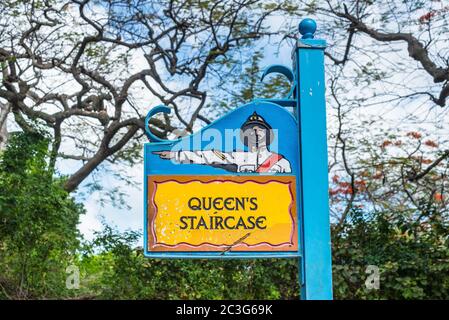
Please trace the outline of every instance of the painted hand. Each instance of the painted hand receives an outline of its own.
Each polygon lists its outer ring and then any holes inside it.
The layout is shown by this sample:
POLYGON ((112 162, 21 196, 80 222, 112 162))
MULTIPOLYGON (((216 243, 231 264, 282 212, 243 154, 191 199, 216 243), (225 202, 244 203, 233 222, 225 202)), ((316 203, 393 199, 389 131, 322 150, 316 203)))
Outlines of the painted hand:
POLYGON ((152 153, 154 154, 158 154, 161 159, 166 159, 170 160, 175 158, 175 152, 169 151, 156 151, 152 153))

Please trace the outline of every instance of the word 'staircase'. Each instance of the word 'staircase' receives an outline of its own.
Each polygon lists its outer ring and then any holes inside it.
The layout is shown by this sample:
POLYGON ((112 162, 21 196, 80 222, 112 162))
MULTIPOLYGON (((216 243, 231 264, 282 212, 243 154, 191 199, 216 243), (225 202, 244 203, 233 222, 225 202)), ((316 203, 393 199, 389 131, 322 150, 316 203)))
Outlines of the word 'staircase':
POLYGON ((332 299, 332 283, 328 191, 324 64, 325 40, 313 39, 317 24, 311 19, 305 19, 298 25, 302 38, 298 40, 293 52, 293 70, 283 65, 271 65, 263 72, 262 81, 269 73, 281 73, 291 82, 291 90, 285 99, 257 99, 232 111, 194 134, 174 140, 163 140, 153 134, 149 127, 150 118, 158 113, 171 113, 167 106, 154 107, 148 114, 145 123, 146 133, 150 141, 144 147, 144 250, 148 258, 297 258, 300 265, 301 299, 332 299))

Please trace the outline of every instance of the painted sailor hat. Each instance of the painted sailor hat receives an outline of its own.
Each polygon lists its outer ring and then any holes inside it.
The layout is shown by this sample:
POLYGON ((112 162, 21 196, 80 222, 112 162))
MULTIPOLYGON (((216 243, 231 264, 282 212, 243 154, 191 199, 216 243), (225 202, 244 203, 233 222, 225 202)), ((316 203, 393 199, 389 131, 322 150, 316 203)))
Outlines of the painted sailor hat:
POLYGON ((244 131, 247 129, 257 125, 265 128, 268 130, 272 130, 272 128, 265 120, 265 119, 254 111, 254 113, 248 117, 248 119, 243 123, 242 127, 242 131, 244 131))
POLYGON ((241 137, 245 144, 246 146, 246 142, 244 138, 245 132, 255 126, 258 126, 266 129, 267 131, 266 138, 267 136, 267 145, 271 144, 272 141, 274 137, 273 135, 272 128, 265 120, 265 119, 254 111, 241 126, 241 137))

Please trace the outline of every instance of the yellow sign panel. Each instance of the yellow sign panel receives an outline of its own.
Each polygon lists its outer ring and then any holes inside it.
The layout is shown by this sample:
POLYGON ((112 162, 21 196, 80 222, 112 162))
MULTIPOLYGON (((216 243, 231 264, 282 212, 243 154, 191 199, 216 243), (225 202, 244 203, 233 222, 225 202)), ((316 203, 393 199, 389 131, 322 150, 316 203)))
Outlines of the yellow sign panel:
POLYGON ((149 250, 158 251, 296 251, 298 247, 297 238, 295 177, 289 176, 253 176, 249 177, 209 176, 151 176, 148 182, 148 240, 149 250))

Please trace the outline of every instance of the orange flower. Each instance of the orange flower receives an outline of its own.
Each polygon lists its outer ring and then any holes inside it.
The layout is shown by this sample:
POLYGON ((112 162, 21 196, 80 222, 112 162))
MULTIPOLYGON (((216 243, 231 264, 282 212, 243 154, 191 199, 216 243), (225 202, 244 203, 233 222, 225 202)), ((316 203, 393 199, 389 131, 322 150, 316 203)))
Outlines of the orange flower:
POLYGON ((410 132, 409 131, 406 135, 415 139, 419 139, 423 136, 418 132, 414 131, 410 132))
POLYGON ((430 147, 437 148, 438 146, 439 145, 435 142, 431 140, 426 140, 424 143, 425 145, 430 147))
POLYGON ((442 202, 444 199, 443 195, 440 193, 435 193, 434 196, 435 201, 438 202, 442 202))
POLYGON ((381 144, 381 148, 384 149, 388 146, 392 144, 393 143, 389 140, 386 140, 381 144))
POLYGON ((358 190, 362 191, 366 190, 366 182, 363 180, 357 180, 356 182, 355 180, 355 185, 356 185, 358 190))
POLYGON ((436 13, 435 11, 431 11, 425 14, 420 17, 419 18, 420 23, 424 23, 430 21, 435 15, 436 17, 436 13))
POLYGON ((339 185, 344 188, 350 187, 352 185, 348 182, 340 182, 339 185))

